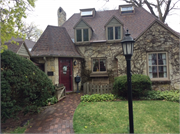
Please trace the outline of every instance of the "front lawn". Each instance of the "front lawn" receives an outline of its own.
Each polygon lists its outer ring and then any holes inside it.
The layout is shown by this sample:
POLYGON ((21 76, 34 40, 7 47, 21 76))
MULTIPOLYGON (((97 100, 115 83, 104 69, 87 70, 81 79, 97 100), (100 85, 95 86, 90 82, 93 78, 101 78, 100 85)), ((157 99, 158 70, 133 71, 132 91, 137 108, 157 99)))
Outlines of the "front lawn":
MULTIPOLYGON (((74 132, 77 133, 128 133, 129 125, 128 105, 128 101, 119 101, 115 102, 81 102, 78 106, 75 112, 73 119, 73 124, 74 132)), ((137 133, 179 133, 179 104, 175 102, 163 101, 133 101, 134 123, 134 132, 137 133)))

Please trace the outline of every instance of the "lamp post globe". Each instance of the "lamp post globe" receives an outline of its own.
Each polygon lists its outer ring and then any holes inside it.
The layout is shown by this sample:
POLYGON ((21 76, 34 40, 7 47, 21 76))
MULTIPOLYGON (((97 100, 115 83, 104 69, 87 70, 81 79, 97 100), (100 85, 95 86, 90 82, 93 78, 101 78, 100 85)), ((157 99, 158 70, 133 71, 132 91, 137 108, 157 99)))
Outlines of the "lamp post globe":
POLYGON ((126 34, 125 32, 125 35, 122 41, 121 40, 122 48, 124 56, 129 56, 127 55, 132 56, 133 54, 134 42, 135 42, 128 32, 128 29, 126 34))
POLYGON ((134 43, 135 42, 128 32, 128 29, 127 32, 124 37, 122 41, 121 40, 122 45, 123 55, 125 56, 127 63, 127 74, 128 90, 128 99, 129 115, 129 123, 130 133, 134 133, 133 117, 133 111, 132 96, 132 92, 131 77, 131 56, 133 55, 133 51, 134 43))

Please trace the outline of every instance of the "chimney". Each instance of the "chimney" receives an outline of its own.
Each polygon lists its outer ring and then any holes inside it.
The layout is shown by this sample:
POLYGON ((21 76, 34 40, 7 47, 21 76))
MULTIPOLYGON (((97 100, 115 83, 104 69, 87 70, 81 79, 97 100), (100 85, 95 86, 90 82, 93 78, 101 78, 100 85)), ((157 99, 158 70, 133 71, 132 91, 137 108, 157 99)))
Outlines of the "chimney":
POLYGON ((62 26, 66 20, 66 13, 60 6, 57 13, 58 17, 58 26, 62 26))

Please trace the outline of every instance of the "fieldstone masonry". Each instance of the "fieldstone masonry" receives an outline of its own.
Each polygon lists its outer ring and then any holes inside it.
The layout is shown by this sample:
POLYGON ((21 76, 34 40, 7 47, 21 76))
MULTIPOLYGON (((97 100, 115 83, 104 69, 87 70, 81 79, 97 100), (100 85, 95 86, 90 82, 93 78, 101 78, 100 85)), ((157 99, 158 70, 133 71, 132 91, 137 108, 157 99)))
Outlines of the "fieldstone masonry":
POLYGON ((50 76, 48 77, 52 80, 53 84, 59 84, 59 71, 58 58, 56 57, 57 58, 53 57, 48 57, 46 58, 45 67, 45 72, 47 75, 47 72, 51 72, 49 71, 53 72, 54 75, 52 76, 50 76))
POLYGON ((64 23, 66 20, 66 12, 60 7, 57 12, 58 18, 58 26, 61 26, 63 23, 64 25, 64 23))
MULTIPOLYGON (((173 33, 166 29, 157 22, 155 22, 147 31, 136 40, 134 48, 134 53, 132 57, 131 66, 132 74, 141 74, 148 75, 147 68, 147 53, 150 52, 166 52, 168 53, 168 57, 167 61, 169 69, 169 81, 153 81, 153 89, 156 90, 169 90, 173 88, 180 89, 179 62, 179 43, 180 41, 178 37, 173 34, 173 33)), ((89 77, 92 72, 92 59, 90 58, 97 57, 105 57, 107 60, 107 66, 108 74, 110 79, 110 83, 113 82, 113 78, 117 76, 117 74, 120 75, 125 75, 126 73, 126 61, 124 56, 123 55, 121 44, 120 42, 118 43, 113 42, 111 43, 97 43, 80 45, 76 45, 76 46, 84 57, 84 61, 82 65, 82 78, 84 79, 83 83, 87 81, 91 81, 93 79, 89 77)))

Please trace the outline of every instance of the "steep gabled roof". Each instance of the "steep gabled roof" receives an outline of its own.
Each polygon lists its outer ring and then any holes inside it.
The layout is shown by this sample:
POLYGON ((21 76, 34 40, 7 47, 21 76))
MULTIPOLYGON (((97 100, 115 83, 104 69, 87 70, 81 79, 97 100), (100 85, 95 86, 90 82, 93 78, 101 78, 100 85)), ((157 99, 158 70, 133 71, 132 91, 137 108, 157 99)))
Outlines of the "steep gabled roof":
MULTIPOLYGON (((108 22, 108 21, 112 19, 113 16, 123 24, 124 24, 124 30, 129 29, 129 32, 133 38, 137 38, 144 31, 156 20, 160 21, 158 19, 143 8, 141 7, 134 7, 135 11, 135 13, 131 14, 121 14, 119 13, 119 9, 115 10, 100 11, 96 11, 96 13, 95 17, 84 17, 83 20, 90 25, 93 30, 92 38, 91 38, 90 42, 104 40, 106 40, 106 36, 105 27, 104 27, 108 22)), ((65 27, 68 33, 73 40, 74 38, 74 30, 73 28, 76 24, 81 18, 80 13, 77 13, 70 17, 62 26, 65 27)))
POLYGON ((34 46, 31 52, 32 57, 45 57, 49 56, 58 57, 81 57, 77 51, 74 45, 65 28, 63 27, 53 26, 49 26, 49 24, 37 42, 34 46))
MULTIPOLYGON (((20 53, 18 53, 21 48, 24 47, 25 47, 25 49, 30 57, 31 55, 25 42, 26 41, 19 41, 15 40, 17 41, 15 42, 19 44, 11 43, 10 41, 5 43, 5 45, 9 46, 8 47, 8 50, 12 51, 17 54, 18 54, 20 53)), ((22 54, 20 54, 20 55, 21 55, 22 54)))
POLYGON ((18 38, 11 37, 13 38, 9 41, 15 40, 13 41, 25 41, 26 45, 28 48, 29 50, 29 48, 33 48, 33 46, 34 46, 36 42, 26 39, 18 38))

